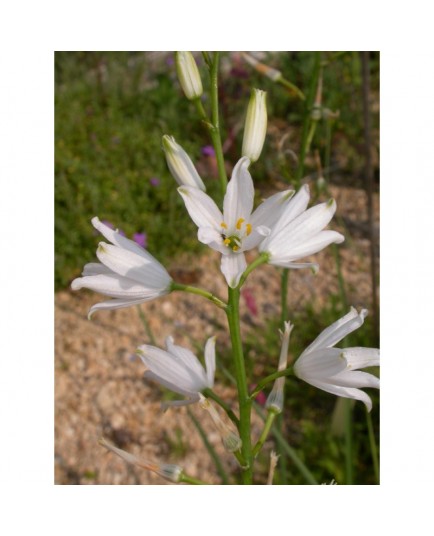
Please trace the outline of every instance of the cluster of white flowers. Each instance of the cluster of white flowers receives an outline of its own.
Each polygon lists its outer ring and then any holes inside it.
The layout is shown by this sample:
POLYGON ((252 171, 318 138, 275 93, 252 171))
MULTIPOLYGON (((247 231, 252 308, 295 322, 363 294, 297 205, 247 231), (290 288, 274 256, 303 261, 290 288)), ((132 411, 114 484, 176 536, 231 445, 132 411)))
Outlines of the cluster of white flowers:
MULTIPOLYGON (((245 252, 257 248, 264 261, 277 266, 293 269, 309 267, 315 271, 319 268, 316 263, 297 261, 320 251, 330 244, 344 242, 344 236, 333 230, 325 230, 337 209, 334 199, 308 208, 310 197, 308 185, 302 186, 298 192, 287 190, 274 194, 254 208, 255 191, 249 168, 252 162, 258 159, 265 139, 267 120, 265 91, 255 90, 249 103, 241 158, 235 166, 224 197, 222 211, 206 191, 205 185, 191 159, 173 137, 163 136, 163 148, 169 170, 179 185, 178 191, 191 218, 198 228, 197 239, 221 254, 221 271, 229 287, 237 288, 247 267, 245 252)), ((172 279, 164 267, 146 250, 94 217, 91 224, 111 243, 100 242, 96 254, 100 263, 90 263, 85 266, 82 276, 72 282, 72 289, 88 288, 112 299, 91 306, 89 316, 98 309, 116 309, 148 301, 165 295, 174 290, 172 279)), ((367 312, 363 309, 359 314, 353 307, 348 314, 323 331, 300 356, 293 367, 295 375, 310 384, 330 393, 363 401, 369 411, 372 406, 371 399, 360 387, 379 387, 379 379, 358 369, 379 365, 379 350, 364 348, 335 349, 335 345, 347 335, 362 325, 367 312)), ((149 345, 140 346, 137 352, 146 368, 145 377, 155 381, 186 398, 166 404, 174 406, 200 402, 209 409, 201 393, 213 387, 215 371, 215 337, 208 339, 204 353, 206 369, 189 349, 175 345, 172 337, 167 337, 165 350, 149 345)), ((177 66, 180 82, 187 97, 192 100, 201 98, 202 86, 196 64, 190 53, 180 53, 177 57, 177 66)), ((277 413, 282 411, 284 377, 278 377, 269 396, 266 407, 277 413)), ((286 370, 290 332, 294 326, 285 321, 278 372, 286 370)))

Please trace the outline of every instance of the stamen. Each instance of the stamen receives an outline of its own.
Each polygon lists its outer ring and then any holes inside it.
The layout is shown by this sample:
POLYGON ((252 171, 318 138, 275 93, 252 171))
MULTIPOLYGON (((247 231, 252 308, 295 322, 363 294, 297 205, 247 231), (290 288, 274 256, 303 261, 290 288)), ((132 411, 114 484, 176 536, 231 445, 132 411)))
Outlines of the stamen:
POLYGON ((232 247, 233 251, 236 251, 240 249, 239 246, 235 245, 232 247))
POLYGON ((252 230, 252 226, 249 222, 247 225, 246 223, 246 236, 249 236, 251 234, 252 230))
POLYGON ((222 222, 220 225, 222 228, 227 229, 227 224, 224 223, 226 222, 222 222))
POLYGON ((241 229, 242 223, 246 220, 243 218, 239 218, 236 224, 236 229, 239 230, 241 229))
POLYGON ((231 241, 229 238, 225 238, 227 239, 223 239, 225 240, 223 241, 226 246, 230 246, 228 245, 232 242, 231 241))

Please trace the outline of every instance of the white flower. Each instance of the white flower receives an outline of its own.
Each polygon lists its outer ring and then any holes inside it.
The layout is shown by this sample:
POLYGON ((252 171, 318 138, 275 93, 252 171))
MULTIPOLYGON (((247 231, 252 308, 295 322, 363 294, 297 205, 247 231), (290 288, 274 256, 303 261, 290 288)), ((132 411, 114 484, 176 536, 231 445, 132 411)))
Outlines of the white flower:
POLYGON ((253 163, 259 159, 263 146, 266 134, 267 126, 266 92, 257 89, 253 89, 249 103, 246 117, 242 149, 242 156, 247 156, 253 163))
POLYGON ((188 154, 186 152, 175 140, 173 136, 164 135, 162 141, 163 149, 165 153, 167 164, 172 175, 179 185, 186 185, 199 188, 204 191, 207 190, 205 186, 188 154))
POLYGON ((308 186, 304 185, 291 200, 272 229, 270 234, 263 240, 259 247, 260 253, 268 253, 269 257, 268 263, 288 268, 298 268, 311 267, 316 270, 319 266, 314 263, 294 263, 299 259, 316 253, 332 243, 340 243, 344 241, 344 236, 336 231, 324 230, 336 211, 336 202, 332 199, 326 203, 319 204, 307 210, 306 209, 310 198, 308 186))
POLYGON ((82 276, 72 281, 71 286, 73 290, 88 288, 114 299, 93 305, 89 312, 89 319, 95 310, 104 309, 115 309, 145 302, 166 294, 170 292, 172 279, 163 266, 149 253, 133 241, 124 237, 101 222, 95 216, 92 220, 93 226, 112 244, 100 243, 97 250, 97 256, 101 263, 90 263, 85 265, 82 276))
POLYGON ((200 392, 207 388, 212 388, 214 383, 215 365, 215 337, 208 338, 204 353, 206 368, 206 372, 196 356, 188 349, 175 345, 172 337, 167 337, 166 342, 167 351, 148 345, 143 345, 138 348, 137 352, 146 367, 145 377, 155 381, 175 392, 184 395, 188 399, 168 402, 164 405, 187 405, 198 401, 200 392))
POLYGON ((379 365, 379 349, 357 347, 344 349, 333 348, 339 341, 362 325, 367 314, 366 309, 357 314, 356 308, 351 308, 349 313, 323 331, 317 338, 301 355, 294 366, 294 372, 299 378, 320 389, 339 396, 363 401, 369 412, 372 407, 372 402, 369 396, 359 388, 366 387, 379 388, 379 379, 371 374, 359 371, 358 369, 379 365))
POLYGON ((265 201, 252 213, 254 198, 254 191, 253 182, 248 169, 250 161, 246 156, 239 160, 234 169, 225 194, 222 213, 215 203, 208 195, 194 187, 184 186, 177 188, 183 198, 191 218, 198 227, 198 240, 218 251, 222 254, 221 269, 229 286, 235 288, 238 284, 239 280, 247 265, 245 259, 244 252, 257 246, 265 237, 281 215, 294 192, 289 190, 273 195, 265 201))
POLYGON ((203 91, 202 83, 197 65, 191 52, 185 51, 187 52, 176 52, 176 67, 179 80, 186 97, 190 100, 198 98, 202 95, 203 91))

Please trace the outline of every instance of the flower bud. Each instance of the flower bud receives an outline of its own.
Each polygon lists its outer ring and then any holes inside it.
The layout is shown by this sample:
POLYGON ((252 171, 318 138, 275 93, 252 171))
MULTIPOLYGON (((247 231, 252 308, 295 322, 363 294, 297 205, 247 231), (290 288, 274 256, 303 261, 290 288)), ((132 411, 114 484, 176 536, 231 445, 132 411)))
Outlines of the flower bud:
POLYGON ((245 125, 242 152, 242 156, 245 156, 249 158, 251 162, 257 161, 261 153, 265 138, 267 126, 266 92, 253 88, 247 111, 245 125))
MULTIPOLYGON (((276 413, 281 413, 283 409, 284 395, 284 389, 285 377, 280 377, 276 379, 272 390, 267 398, 266 407, 268 411, 273 411, 276 413)), ((293 328, 290 322, 284 322, 285 328, 284 333, 281 333, 282 341, 281 350, 278 367, 279 372, 284 370, 287 366, 288 354, 288 350, 290 334, 293 328)))
POLYGON ((200 97, 203 93, 203 89, 199 71, 194 58, 191 52, 176 52, 175 59, 176 57, 176 67, 179 80, 182 88, 188 100, 193 100, 200 97))
POLYGON ((206 190, 205 186, 189 156, 175 140, 172 136, 164 135, 162 141, 163 151, 164 149, 167 164, 172 175, 179 185, 193 186, 204 191, 206 190))

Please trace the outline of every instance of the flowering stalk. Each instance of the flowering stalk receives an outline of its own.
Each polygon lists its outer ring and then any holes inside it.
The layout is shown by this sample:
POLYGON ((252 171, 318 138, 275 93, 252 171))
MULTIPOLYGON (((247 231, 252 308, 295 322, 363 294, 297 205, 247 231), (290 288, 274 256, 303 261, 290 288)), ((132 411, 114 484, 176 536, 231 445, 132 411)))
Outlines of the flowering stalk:
POLYGON ((235 370, 238 395, 240 419, 239 420, 239 432, 242 443, 241 452, 242 456, 246 463, 242 473, 243 484, 252 484, 252 467, 253 461, 251 439, 251 412, 252 400, 249 398, 241 337, 240 328, 239 306, 240 292, 239 288, 232 288, 228 286, 228 306, 226 310, 230 333, 235 370))

